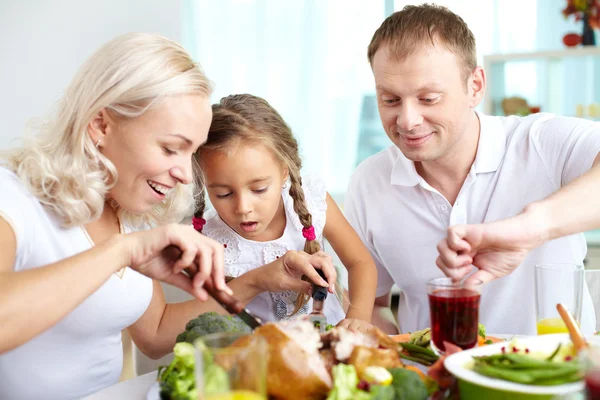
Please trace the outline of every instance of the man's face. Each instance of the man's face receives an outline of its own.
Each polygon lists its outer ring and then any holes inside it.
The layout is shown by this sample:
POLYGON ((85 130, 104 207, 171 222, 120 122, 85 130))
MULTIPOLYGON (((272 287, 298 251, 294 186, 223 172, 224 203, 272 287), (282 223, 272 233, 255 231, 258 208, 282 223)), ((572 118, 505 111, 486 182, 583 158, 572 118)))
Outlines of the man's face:
POLYGON ((484 84, 483 71, 478 67, 465 82, 463 66, 455 55, 440 44, 433 45, 424 43, 418 51, 400 60, 390 55, 387 45, 380 48, 373 58, 372 67, 375 79, 380 117, 387 135, 408 159, 417 162, 435 161, 461 152, 461 142, 470 134, 467 129, 474 108, 481 100, 484 84))

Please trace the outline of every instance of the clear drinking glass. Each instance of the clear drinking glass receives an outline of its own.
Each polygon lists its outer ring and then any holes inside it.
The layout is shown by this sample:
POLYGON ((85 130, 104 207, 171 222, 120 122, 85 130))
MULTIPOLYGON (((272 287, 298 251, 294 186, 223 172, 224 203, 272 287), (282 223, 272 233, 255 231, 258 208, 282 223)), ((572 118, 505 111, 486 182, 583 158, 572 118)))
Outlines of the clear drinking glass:
POLYGON ((556 333, 568 333, 567 327, 557 311, 556 307, 558 303, 562 303, 571 313, 579 325, 581 321, 582 300, 584 279, 584 267, 581 265, 565 263, 556 263, 554 264, 540 264, 535 266, 536 323, 538 335, 556 333))
POLYGON ((261 336, 237 332, 224 332, 203 336, 195 342, 196 352, 196 384, 199 400, 267 400, 267 373, 268 349, 266 340, 261 336))
POLYGON ((448 277, 431 279, 427 284, 430 309, 432 348, 437 354, 443 354, 445 350, 444 342, 452 343, 464 349, 468 349, 476 346, 478 338, 479 307, 482 283, 480 280, 468 279, 457 282, 448 277))

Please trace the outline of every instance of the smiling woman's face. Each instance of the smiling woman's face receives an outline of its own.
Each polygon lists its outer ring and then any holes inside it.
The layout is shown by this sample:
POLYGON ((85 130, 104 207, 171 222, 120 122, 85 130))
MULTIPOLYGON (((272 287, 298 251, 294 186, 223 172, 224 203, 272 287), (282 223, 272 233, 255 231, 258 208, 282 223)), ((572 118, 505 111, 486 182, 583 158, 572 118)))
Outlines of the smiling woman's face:
POLYGON ((212 115, 209 99, 199 95, 181 95, 168 97, 139 117, 131 120, 120 120, 103 111, 92 123, 92 129, 101 130, 104 134, 101 138, 100 150, 116 167, 118 174, 117 182, 108 195, 127 211, 138 214, 149 212, 155 204, 162 202, 169 193, 178 183, 187 184, 193 182, 192 157, 199 146, 206 141, 212 115))

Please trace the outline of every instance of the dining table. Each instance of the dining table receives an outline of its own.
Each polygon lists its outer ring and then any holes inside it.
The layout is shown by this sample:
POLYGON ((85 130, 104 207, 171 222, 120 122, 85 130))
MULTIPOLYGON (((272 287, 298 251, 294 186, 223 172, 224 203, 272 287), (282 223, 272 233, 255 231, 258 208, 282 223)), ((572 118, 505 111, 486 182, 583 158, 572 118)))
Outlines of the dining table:
MULTIPOLYGON (((128 380, 120 382, 85 398, 87 400, 159 400, 156 381, 157 375, 157 371, 153 371, 128 380)), ((497 337, 502 339, 509 340, 513 338, 525 338, 529 337, 525 335, 503 334, 488 334, 491 336, 497 337)))
POLYGON ((158 397, 151 395, 156 393, 149 393, 152 386, 156 381, 157 375, 157 371, 153 371, 128 380, 117 383, 85 398, 87 400, 143 400, 158 399, 158 397))

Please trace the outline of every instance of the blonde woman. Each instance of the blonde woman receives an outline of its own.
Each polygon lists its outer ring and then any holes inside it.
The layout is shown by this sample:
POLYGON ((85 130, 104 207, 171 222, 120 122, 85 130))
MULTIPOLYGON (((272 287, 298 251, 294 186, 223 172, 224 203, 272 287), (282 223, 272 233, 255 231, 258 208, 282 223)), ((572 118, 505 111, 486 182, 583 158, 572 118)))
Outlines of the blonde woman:
POLYGON ((197 232, 190 226, 174 224, 194 209, 192 156, 206 139, 211 119, 210 82, 181 46, 165 38, 148 34, 129 34, 117 38, 100 48, 82 67, 59 104, 57 113, 29 143, 6 154, 0 167, 0 359, 0 397, 4 399, 78 399, 117 382, 122 368, 121 331, 127 328, 138 349, 155 359, 171 351, 177 334, 183 330, 186 322, 204 311, 220 310, 201 287, 209 278, 219 290, 232 294, 245 303, 262 290, 290 290, 299 280, 293 278, 319 262, 298 253, 259 268, 257 273, 234 280, 227 287, 223 277, 223 246, 197 232), (194 300, 167 306, 158 280, 178 286, 206 302, 194 300), (162 258, 163 250, 173 244, 183 251, 177 263, 162 258), (189 267, 194 279, 179 272, 189 267))

